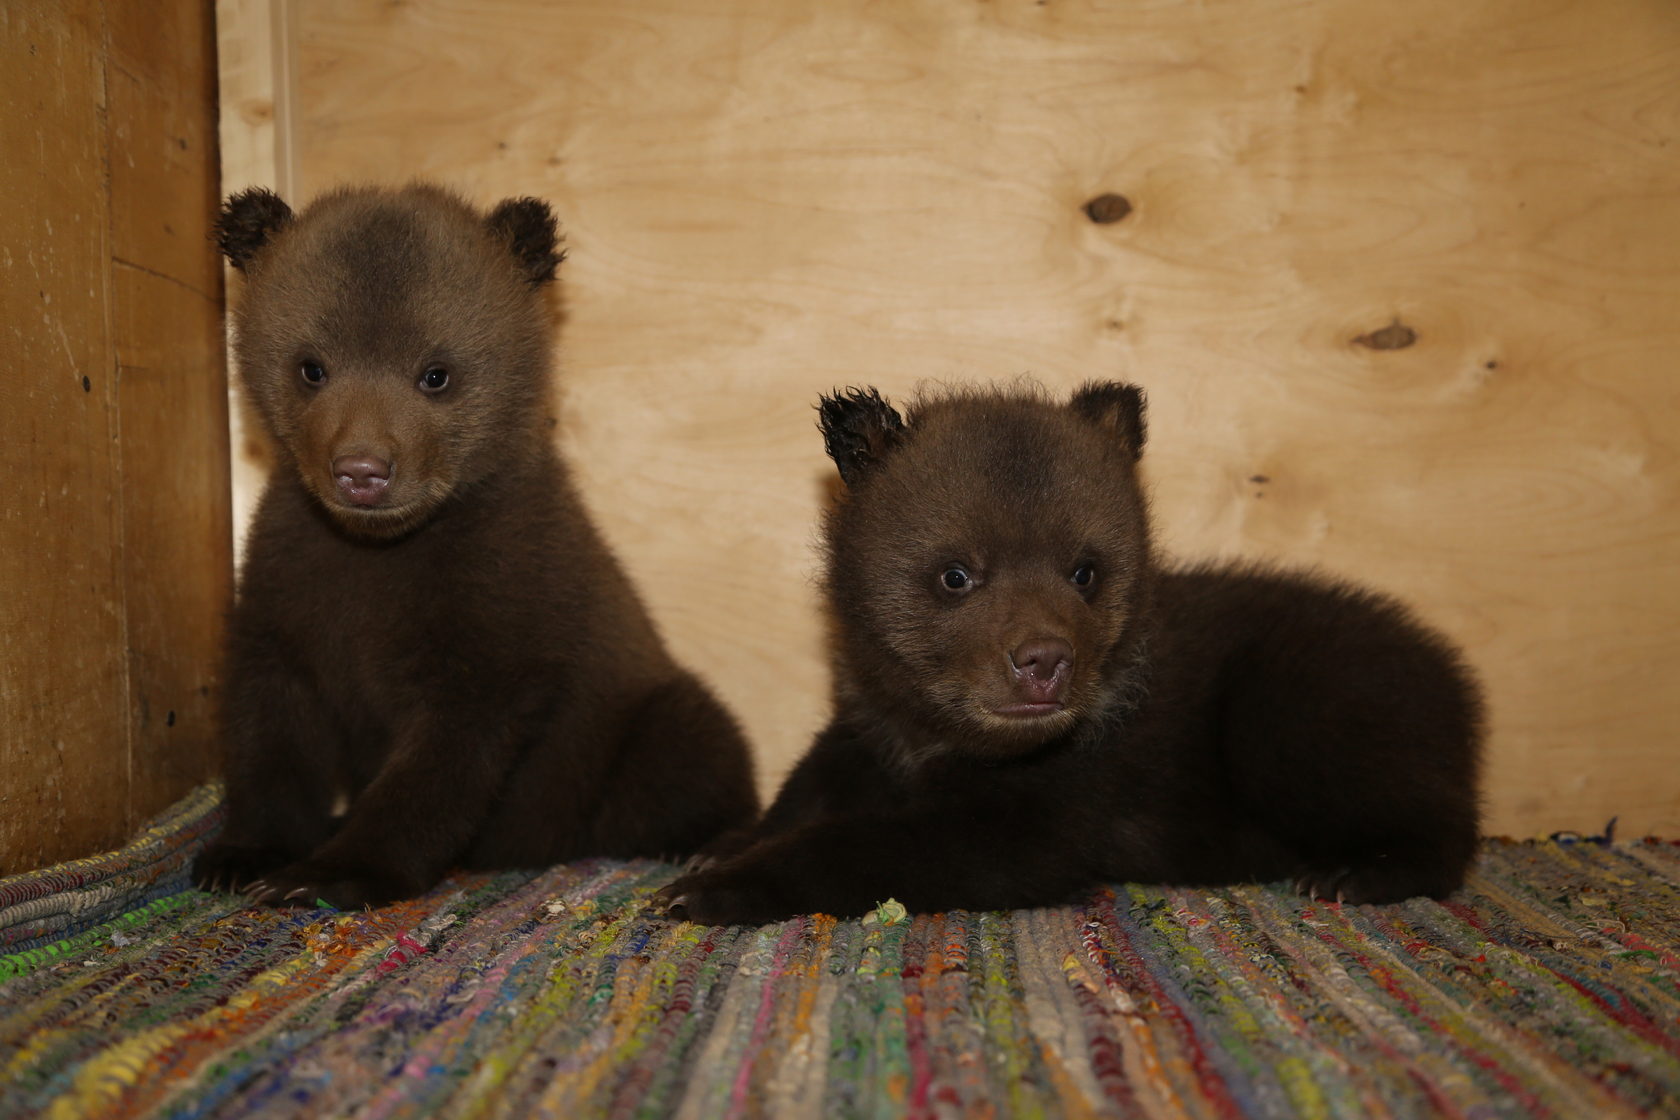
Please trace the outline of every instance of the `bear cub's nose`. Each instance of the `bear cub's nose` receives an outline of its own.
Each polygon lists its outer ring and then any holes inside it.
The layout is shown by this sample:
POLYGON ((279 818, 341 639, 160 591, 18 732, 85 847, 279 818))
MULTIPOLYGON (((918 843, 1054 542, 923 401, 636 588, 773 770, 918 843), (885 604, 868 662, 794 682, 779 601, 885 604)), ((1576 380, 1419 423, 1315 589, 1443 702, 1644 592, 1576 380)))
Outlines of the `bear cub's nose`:
POLYGON ((385 460, 371 456, 340 456, 333 461, 332 470, 340 490, 347 499, 358 506, 375 506, 381 499, 390 479, 390 464, 385 460))
POLYGON ((1068 642, 1059 638, 1040 638, 1026 641, 1010 653, 1009 657, 1018 690, 1036 702, 1058 701, 1066 686, 1074 658, 1074 651, 1068 642))

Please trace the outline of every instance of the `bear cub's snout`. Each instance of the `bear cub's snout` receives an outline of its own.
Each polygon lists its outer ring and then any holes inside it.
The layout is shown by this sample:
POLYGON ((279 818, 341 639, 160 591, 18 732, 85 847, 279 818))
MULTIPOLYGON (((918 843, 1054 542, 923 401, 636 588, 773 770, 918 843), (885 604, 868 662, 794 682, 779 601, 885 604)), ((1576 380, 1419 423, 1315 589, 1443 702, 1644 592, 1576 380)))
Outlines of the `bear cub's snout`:
POLYGON ((1068 681, 1074 661, 1074 649, 1067 640, 1057 637, 1033 639, 1020 645, 1008 654, 1010 674, 1013 678, 1018 703, 1000 710, 1002 714, 1032 717, 1060 709, 1066 695, 1068 681))
POLYGON ((332 464, 332 472, 343 496, 354 505, 366 507, 377 506, 383 498, 391 479, 391 464, 386 460, 368 455, 337 457, 332 464))

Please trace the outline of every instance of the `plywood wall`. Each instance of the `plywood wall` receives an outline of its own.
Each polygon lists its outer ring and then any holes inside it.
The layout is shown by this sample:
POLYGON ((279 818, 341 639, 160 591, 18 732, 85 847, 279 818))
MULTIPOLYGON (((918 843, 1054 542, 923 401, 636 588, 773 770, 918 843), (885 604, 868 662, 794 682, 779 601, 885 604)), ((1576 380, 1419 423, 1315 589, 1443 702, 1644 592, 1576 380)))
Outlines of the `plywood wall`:
POLYGON ((1680 835, 1680 360, 1680 9, 1667 0, 1246 0, 1212 3, 1033 0, 748 0, 240 3, 221 34, 264 50, 266 78, 223 97, 287 128, 255 158, 304 199, 340 182, 441 178, 483 201, 526 192, 552 199, 565 224, 562 441, 599 516, 681 656, 713 680, 746 722, 772 784, 803 748, 827 706, 812 527, 831 486, 810 409, 819 390, 865 382, 902 396, 923 381, 1034 377, 1058 389, 1095 376, 1138 380, 1152 396, 1149 472, 1165 542, 1183 556, 1251 556, 1315 565, 1396 591, 1466 646, 1492 700, 1491 826, 1520 834, 1603 825, 1680 835))
POLYGON ((207 3, 23 2, 0 10, 0 329, 5 340, 0 375, 0 782, 0 875, 106 848, 211 772, 220 623, 231 588, 225 378, 220 328, 221 280, 207 231, 217 193, 213 29, 207 3))

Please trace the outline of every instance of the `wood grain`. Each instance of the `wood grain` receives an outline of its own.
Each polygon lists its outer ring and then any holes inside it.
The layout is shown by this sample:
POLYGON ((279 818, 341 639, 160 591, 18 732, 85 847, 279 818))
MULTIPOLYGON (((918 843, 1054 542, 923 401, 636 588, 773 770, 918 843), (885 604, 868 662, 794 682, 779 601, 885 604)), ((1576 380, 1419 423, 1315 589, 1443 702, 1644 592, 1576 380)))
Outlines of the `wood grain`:
POLYGON ((158 6, 112 5, 109 50, 113 314, 119 408, 124 597, 127 620, 129 759, 128 826, 132 828, 216 771, 219 755, 214 714, 219 702, 223 620, 232 597, 228 422, 223 334, 221 270, 210 234, 219 194, 215 101, 217 81, 213 13, 209 2, 177 2, 158 6))
POLYGON ((126 822, 126 711, 120 527, 116 504, 115 387, 109 356, 107 245, 105 224, 103 14, 99 3, 9 5, 0 17, 0 87, 8 111, 0 112, 0 150, 19 155, 0 161, 0 266, 12 406, 0 411, 0 468, 6 480, 0 535, 0 784, 0 875, 66 855, 87 853, 118 838, 126 822))
POLYGON ((120 411, 125 598, 128 617, 128 712, 130 723, 130 818, 145 819, 216 769, 219 757, 214 709, 219 702, 222 620, 231 598, 228 418, 223 347, 221 269, 210 239, 218 199, 214 28, 208 3, 163 5, 138 18, 130 5, 113 15, 111 85, 113 273, 120 411))
POLYGON ((232 597, 231 522, 228 498, 228 419, 220 299, 210 299, 172 279, 119 262, 114 273, 118 339, 123 537, 123 588, 127 618, 130 821, 137 824, 219 769, 219 736, 215 716, 221 697, 222 626, 232 597))
MULTIPOLYGON (((257 185, 278 191, 285 198, 295 198, 291 153, 291 100, 295 82, 292 67, 297 44, 290 0, 215 0, 219 110, 218 119, 223 197, 257 185)), ((228 397, 235 563, 242 559, 244 534, 276 454, 256 416, 229 380, 228 397)), ((223 264, 227 284, 235 283, 235 270, 223 264)))
POLYGON ((593 506, 680 655, 711 678, 746 722, 772 784, 802 750, 827 707, 822 622, 812 585, 814 521, 832 486, 809 406, 831 386, 871 382, 900 397, 925 380, 1035 378, 1059 390, 1095 376, 1138 380, 1152 395, 1150 470, 1159 525, 1173 551, 1312 564, 1398 592, 1465 645, 1486 680, 1494 714, 1487 793, 1493 829, 1524 834, 1564 828, 1679 832, 1680 474, 1675 427, 1680 294, 1680 11, 1664 0, 1422 0, 1400 8, 1343 0, 1258 0, 1240 5, 1068 2, 677 0, 648 4, 355 0, 295 4, 289 153, 299 201, 342 181, 440 177, 484 202, 524 192, 551 198, 565 222, 562 440, 593 506), (1106 193, 1130 202, 1125 217, 1097 224, 1084 207, 1106 193))
POLYGON ((10 4, 0 15, 0 147, 0 256, 11 404, 0 412, 0 468, 8 480, 0 542, 0 874, 94 852, 122 841, 134 827, 211 773, 218 637, 230 587, 225 378, 220 338, 220 279, 207 233, 218 186, 212 123, 214 65, 207 4, 142 5, 10 4))

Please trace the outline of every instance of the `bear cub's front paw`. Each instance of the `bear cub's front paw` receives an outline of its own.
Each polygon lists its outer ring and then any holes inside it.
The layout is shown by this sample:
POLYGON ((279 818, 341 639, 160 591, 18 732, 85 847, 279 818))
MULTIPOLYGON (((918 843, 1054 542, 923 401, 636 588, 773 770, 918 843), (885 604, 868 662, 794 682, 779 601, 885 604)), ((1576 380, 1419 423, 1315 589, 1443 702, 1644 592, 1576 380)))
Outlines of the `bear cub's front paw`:
POLYGON ((755 873, 750 865, 725 863, 685 874, 659 892, 655 901, 670 917, 706 925, 760 925, 788 918, 795 910, 785 901, 768 877, 755 873))
POLYGON ((266 873, 285 865, 290 859, 285 853, 265 847, 232 843, 216 842, 208 847, 195 858, 192 870, 192 882, 201 889, 216 892, 242 892, 246 886, 266 873))
POLYGON ((1380 855, 1375 861, 1358 866, 1316 870, 1301 876, 1296 883, 1297 889, 1311 898, 1353 905, 1398 903, 1414 897, 1443 898, 1461 886, 1461 877, 1445 869, 1392 860, 1380 855))
POLYGON ((343 867, 312 860, 304 860, 289 865, 249 883, 244 891, 254 902, 280 907, 314 907, 322 904, 341 910, 352 910, 380 906, 419 893, 419 889, 399 875, 370 868, 343 867))

